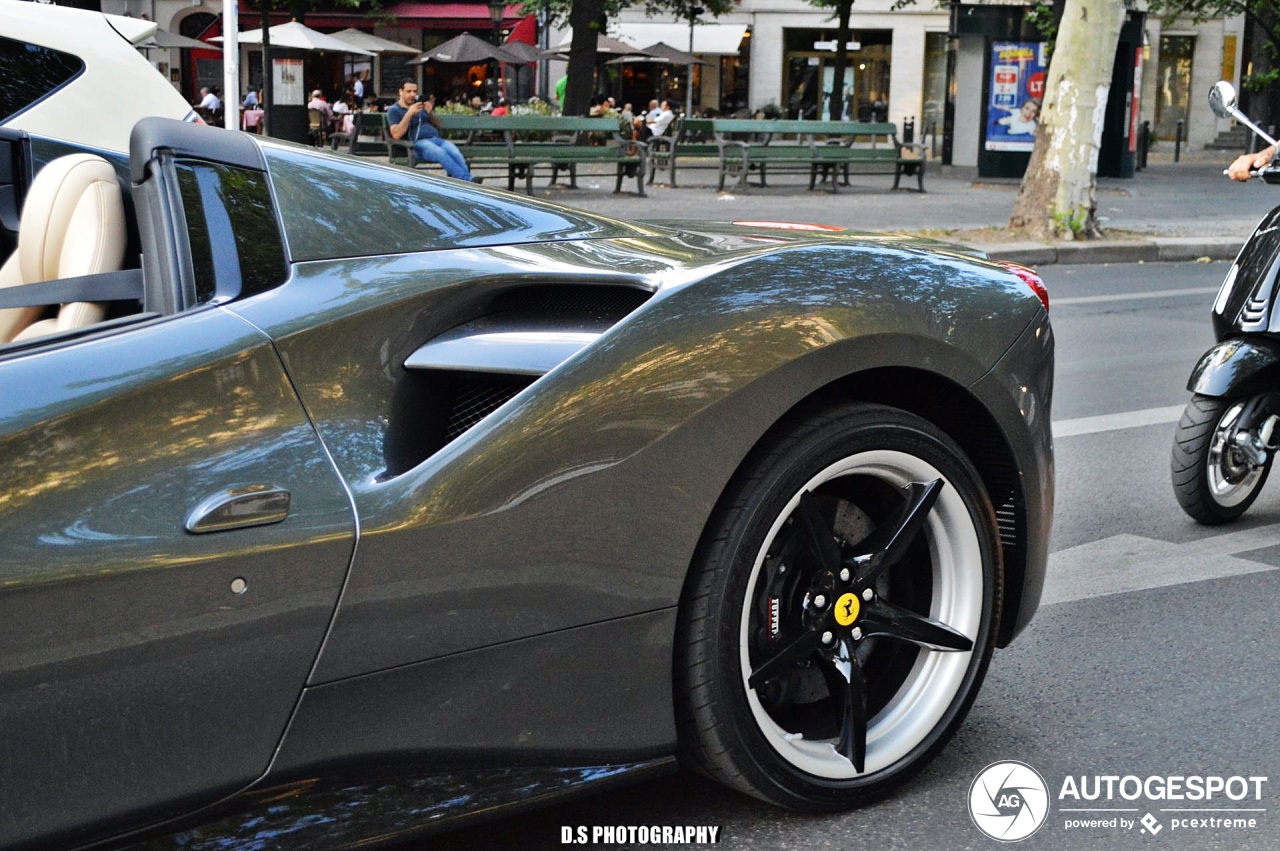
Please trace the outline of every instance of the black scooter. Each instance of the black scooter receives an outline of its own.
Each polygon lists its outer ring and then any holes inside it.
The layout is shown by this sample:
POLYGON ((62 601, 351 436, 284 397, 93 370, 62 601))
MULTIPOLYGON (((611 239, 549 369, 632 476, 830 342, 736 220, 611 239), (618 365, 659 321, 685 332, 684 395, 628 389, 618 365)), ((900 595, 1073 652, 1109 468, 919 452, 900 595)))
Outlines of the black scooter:
MULTIPOLYGON (((1179 503, 1186 513, 1202 524, 1219 524, 1235 520, 1251 506, 1265 484, 1280 442, 1280 302, 1280 206, 1265 216, 1237 256, 1216 298, 1211 316, 1217 344, 1200 357, 1186 385, 1193 394, 1176 429, 1171 461, 1172 484, 1179 503)), ((1221 81, 1210 90, 1209 105, 1217 116, 1236 118, 1273 146, 1277 143, 1237 108, 1235 88, 1221 81)), ((1280 184, 1280 159, 1255 174, 1269 184, 1280 184)))

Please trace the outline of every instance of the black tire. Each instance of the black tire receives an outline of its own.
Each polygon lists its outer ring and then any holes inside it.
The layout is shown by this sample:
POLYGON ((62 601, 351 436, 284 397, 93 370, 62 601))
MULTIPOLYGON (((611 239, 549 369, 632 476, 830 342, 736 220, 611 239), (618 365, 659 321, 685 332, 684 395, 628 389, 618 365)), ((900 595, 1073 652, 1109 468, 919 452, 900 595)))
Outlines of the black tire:
POLYGON ((1171 452, 1171 480, 1178 503, 1189 516, 1203 525, 1217 525, 1233 521, 1247 511, 1259 495, 1268 476, 1272 461, 1271 455, 1263 467, 1253 470, 1236 454, 1220 445, 1230 429, 1230 423, 1249 399, 1223 399, 1195 394, 1190 399, 1178 424, 1171 452))
POLYGON ((959 448, 930 422, 895 408, 851 403, 782 427, 748 458, 716 509, 683 592, 676 639, 675 690, 681 757, 686 765, 734 788, 784 807, 813 811, 837 810, 876 799, 914 775, 940 750, 962 721, 980 686, 994 646, 1003 578, 995 515, 977 472, 959 448), (780 649, 804 646, 794 660, 780 649), (948 645, 948 650, 919 646, 926 642, 948 645))

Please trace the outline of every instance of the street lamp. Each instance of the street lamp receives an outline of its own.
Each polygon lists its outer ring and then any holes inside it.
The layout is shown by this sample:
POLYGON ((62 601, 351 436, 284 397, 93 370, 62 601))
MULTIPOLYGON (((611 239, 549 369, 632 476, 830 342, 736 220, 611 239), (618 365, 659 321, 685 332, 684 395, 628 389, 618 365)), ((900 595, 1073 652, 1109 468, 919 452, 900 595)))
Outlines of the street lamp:
MULTIPOLYGON (((493 42, 496 47, 501 47, 501 29, 505 14, 506 4, 505 0, 489 0, 488 5, 493 32, 493 42)), ((494 83, 494 96, 490 100, 496 104, 498 99, 501 95, 501 63, 495 59, 494 64, 494 83)))
POLYGON ((506 5, 505 0, 490 0, 488 7, 493 30, 494 46, 500 46, 501 27, 504 20, 506 5))

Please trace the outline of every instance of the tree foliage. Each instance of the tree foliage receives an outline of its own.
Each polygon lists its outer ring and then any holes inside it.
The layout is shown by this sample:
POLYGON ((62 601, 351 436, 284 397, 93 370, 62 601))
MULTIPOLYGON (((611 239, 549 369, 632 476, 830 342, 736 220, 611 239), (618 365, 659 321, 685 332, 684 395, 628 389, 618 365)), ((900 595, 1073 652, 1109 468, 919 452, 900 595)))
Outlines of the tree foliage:
POLYGON ((642 7, 648 16, 663 15, 684 21, 705 14, 715 17, 733 9, 733 0, 606 0, 527 0, 521 8, 527 15, 545 10, 551 23, 569 23, 573 31, 567 73, 568 78, 562 112, 567 115, 583 115, 587 113, 595 81, 597 36, 606 33, 609 18, 617 15, 623 8, 642 7))

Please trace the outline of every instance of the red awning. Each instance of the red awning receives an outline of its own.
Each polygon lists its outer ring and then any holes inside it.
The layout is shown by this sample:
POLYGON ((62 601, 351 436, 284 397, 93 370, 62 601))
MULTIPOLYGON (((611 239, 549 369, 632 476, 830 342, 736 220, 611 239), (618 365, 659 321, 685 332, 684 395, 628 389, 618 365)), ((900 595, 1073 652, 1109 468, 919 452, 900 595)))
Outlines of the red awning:
MULTIPOLYGON (((407 2, 394 4, 386 9, 389 14, 398 18, 457 19, 478 19, 491 26, 488 5, 480 3, 417 3, 407 2)), ((522 18, 521 7, 517 5, 507 5, 504 14, 504 27, 509 22, 513 24, 522 18)))
MULTIPOLYGON (((492 28, 488 5, 480 3, 397 3, 386 8, 387 13, 397 18, 397 25, 404 27, 447 30, 469 29, 487 34, 492 28)), ((373 23, 363 11, 332 8, 315 9, 307 13, 304 21, 307 26, 322 30, 330 28, 340 29, 352 26, 372 29, 373 23)), ((239 0, 241 29, 257 28, 261 15, 261 10, 239 0)), ((503 27, 507 28, 515 25, 523 16, 519 5, 507 5, 504 14, 503 27)), ((273 11, 270 18, 272 25, 292 20, 290 13, 273 11)))
POLYGON ((508 42, 520 42, 531 45, 537 46, 537 29, 536 16, 532 15, 528 15, 518 22, 512 29, 507 39, 508 42))

